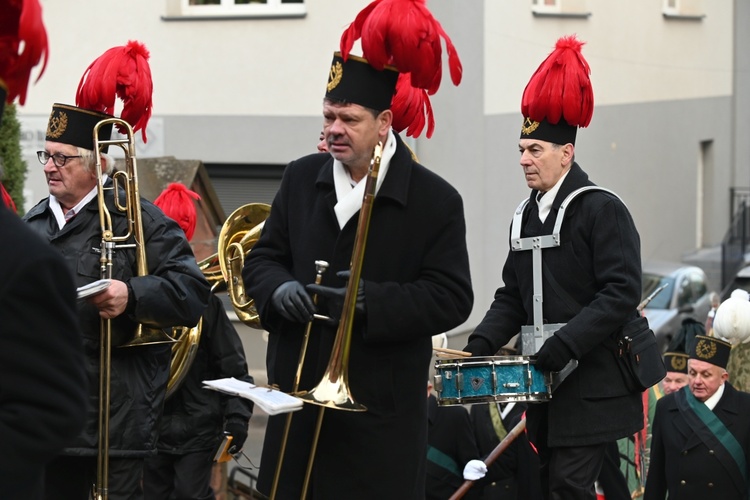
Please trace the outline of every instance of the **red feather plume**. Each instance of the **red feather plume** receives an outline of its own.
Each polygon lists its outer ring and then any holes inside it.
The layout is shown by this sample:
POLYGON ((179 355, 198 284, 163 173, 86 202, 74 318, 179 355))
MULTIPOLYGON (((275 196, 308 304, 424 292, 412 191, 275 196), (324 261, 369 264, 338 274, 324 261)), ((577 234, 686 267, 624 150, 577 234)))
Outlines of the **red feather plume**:
POLYGON ((6 102, 11 103, 17 96, 21 105, 25 103, 31 70, 43 59, 42 69, 37 77, 36 82, 45 71, 48 59, 48 42, 47 35, 42 18, 42 10, 38 0, 0 0, 0 8, 3 18, 0 24, 0 77, 6 84, 8 91, 6 102))
POLYGON ((547 120, 550 124, 557 124, 562 118, 571 126, 587 127, 592 118, 594 103, 593 92, 590 80, 590 67, 580 51, 584 43, 578 40, 573 35, 560 38, 557 42, 554 51, 545 59, 532 76, 523 93, 521 108, 523 116, 528 117, 535 121, 547 120))
POLYGON ((1 182, 0 183, 0 197, 5 206, 9 208, 14 212, 18 212, 16 206, 12 198, 1 182))
POLYGON ((445 41, 451 78, 454 85, 459 85, 462 75, 462 66, 458 55, 452 42, 440 24, 426 7, 425 0, 374 0, 358 14, 354 21, 343 33, 340 42, 340 50, 345 61, 355 41, 361 38, 363 57, 375 68, 381 71, 386 64, 394 66, 402 73, 410 73, 411 86, 426 89, 429 94, 433 94, 438 90, 442 76, 442 46, 441 37, 445 41))
POLYGON ((427 93, 424 89, 413 87, 410 82, 410 75, 406 73, 401 73, 398 78, 395 92, 390 108, 393 114, 392 128, 399 133, 405 129, 407 136, 418 138, 427 123, 427 130, 426 137, 430 138, 434 132, 435 122, 432 107, 427 93))
POLYGON ((189 189, 180 183, 170 183, 164 191, 154 200, 154 204, 158 207, 169 217, 177 222, 186 234, 188 241, 192 239, 195 229, 197 221, 197 214, 195 204, 193 200, 199 200, 202 198, 197 193, 189 189))
POLYGON ((115 115, 115 100, 117 96, 124 102, 120 118, 130 124, 134 131, 142 130, 143 141, 147 143, 146 128, 152 112, 152 100, 153 86, 150 67, 148 63, 150 53, 142 43, 130 40, 127 45, 114 47, 108 50, 88 66, 79 83, 76 98, 76 105, 82 108, 115 115))

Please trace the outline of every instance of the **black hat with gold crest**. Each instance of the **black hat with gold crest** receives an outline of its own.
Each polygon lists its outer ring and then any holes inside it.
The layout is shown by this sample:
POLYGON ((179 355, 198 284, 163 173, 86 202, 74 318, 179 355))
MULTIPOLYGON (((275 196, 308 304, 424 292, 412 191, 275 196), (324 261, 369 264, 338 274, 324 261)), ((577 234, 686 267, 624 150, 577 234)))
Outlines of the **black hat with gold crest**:
POLYGON ((395 91, 399 73, 395 67, 386 66, 380 71, 371 66, 365 58, 349 55, 345 61, 340 52, 335 51, 326 88, 325 98, 344 103, 353 103, 375 110, 379 112, 390 108, 395 91))
POLYGON ((666 352, 664 355, 664 361, 666 368, 667 372, 675 372, 680 373, 687 374, 687 367, 688 355, 684 353, 676 352, 666 352))
MULTIPOLYGON (((150 68, 148 63, 149 53, 144 45, 136 41, 129 41, 126 45, 114 47, 105 52, 88 66, 79 83, 76 98, 76 106, 57 103, 53 105, 46 133, 46 140, 71 145, 89 150, 94 150, 94 129, 100 121, 115 117, 115 100, 119 97, 123 103, 120 119, 127 122, 135 131, 141 130, 144 143, 147 140, 145 130, 152 111, 152 99, 153 87, 150 68)), ((110 139, 113 127, 111 123, 99 127, 97 137, 100 142, 110 139)), ((107 146, 102 146, 103 153, 107 151, 107 146)), ((117 127, 124 133, 123 127, 117 127)))
POLYGON ((695 337, 695 341, 689 355, 690 359, 695 359, 709 363, 718 366, 722 368, 726 368, 728 363, 731 350, 731 344, 718 338, 699 335, 695 337))
POLYGON ((574 35, 559 38, 554 50, 542 63, 531 77, 524 90, 521 106, 523 120, 520 139, 538 139, 557 144, 575 144, 578 127, 586 127, 590 122, 593 112, 594 100, 590 77, 590 67, 580 51, 584 43, 580 41, 574 35))
POLYGON ((439 23, 427 8, 424 0, 375 0, 364 8, 342 35, 340 42, 340 51, 334 53, 327 84, 325 98, 338 102, 358 104, 379 111, 390 109, 393 113, 393 127, 398 133, 406 129, 406 135, 417 137, 427 124, 427 138, 431 136, 434 129, 434 119, 429 97, 438 90, 442 77, 442 43, 445 42, 451 79, 455 86, 461 82, 462 67, 454 45, 439 23), (350 55, 354 42, 361 38, 362 57, 350 55))

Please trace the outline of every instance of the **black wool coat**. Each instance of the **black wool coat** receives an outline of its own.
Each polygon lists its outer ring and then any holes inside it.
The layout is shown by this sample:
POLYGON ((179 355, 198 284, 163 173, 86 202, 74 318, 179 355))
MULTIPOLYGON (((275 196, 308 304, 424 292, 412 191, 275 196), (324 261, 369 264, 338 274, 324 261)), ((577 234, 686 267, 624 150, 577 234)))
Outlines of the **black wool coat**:
MULTIPOLYGON (((733 500, 747 499, 750 491, 747 481, 740 489, 733 480, 722 463, 732 460, 717 450, 710 449, 704 444, 695 428, 688 424, 678 407, 677 398, 684 396, 685 389, 662 397, 657 403, 653 425, 653 433, 650 451, 650 464, 646 484, 644 500, 663 500, 668 495, 669 500, 705 500, 710 499, 733 500)), ((713 411, 739 443, 747 461, 750 451, 750 394, 738 391, 728 383, 725 383, 725 391, 713 411)), ((750 467, 744 473, 750 478, 750 467)))
MULTIPOLYGON (((473 300, 466 243, 463 204, 459 193, 447 182, 413 160, 407 146, 397 136, 397 147, 382 185, 374 201, 362 271, 367 311, 365 320, 354 322, 348 367, 349 386, 355 400, 368 408, 364 413, 326 409, 313 473, 313 498, 337 498, 343 491, 359 499, 418 499, 424 496, 427 425, 425 386, 429 373, 433 336, 462 324, 470 313, 473 300)), ((327 154, 314 154, 288 164, 259 241, 250 253, 242 273, 249 294, 256 302, 264 327, 268 330, 267 369, 269 382, 289 393, 297 369, 305 325, 284 321, 271 304, 272 292, 281 284, 292 279, 307 285, 315 281, 315 260, 326 260, 330 265, 321 284, 340 288, 346 285, 335 273, 349 269, 359 216, 355 214, 341 230, 334 213, 336 195, 333 180, 333 158, 327 154)), ((307 404, 302 411, 295 411, 277 498, 299 498, 318 408, 307 404)), ((335 331, 314 322, 306 355, 299 389, 308 390, 320 382, 330 357, 335 331)), ((268 494, 274 472, 285 416, 270 417, 265 438, 258 489, 268 494)), ((341 311, 330 310, 324 300, 319 303, 321 313, 341 317, 341 311)))
MULTIPOLYGON (((143 234, 148 273, 144 276, 137 276, 135 248, 119 248, 114 253, 112 278, 130 283, 134 300, 133 314, 124 313, 111 321, 113 345, 118 346, 133 336, 137 322, 170 330, 172 326, 195 326, 206 308, 210 287, 198 267, 182 229, 158 208, 141 198, 143 234)), ((158 344, 125 348, 113 347, 110 363, 111 375, 110 456, 135 458, 154 454, 156 450, 157 421, 162 410, 170 368, 171 344, 158 344)), ((101 231, 96 197, 60 230, 46 198, 31 209, 23 218, 29 226, 63 255, 77 287, 100 280, 101 231)), ((98 309, 84 301, 78 301, 78 312, 89 380, 89 395, 90 407, 85 426, 79 438, 64 451, 65 455, 96 456, 98 449, 99 352, 101 329, 98 309)), ((115 209, 112 190, 105 191, 106 204, 111 215, 115 235, 125 235, 127 222, 124 214, 115 209)))
POLYGON ((84 357, 76 310, 76 293, 72 278, 61 256, 26 226, 17 215, 6 208, 0 199, 0 325, 0 497, 11 500, 28 500, 40 498, 44 464, 74 440, 82 428, 87 409, 87 380, 84 368, 84 357))
MULTIPOLYGON (((547 279, 543 278, 543 310, 545 323, 568 323, 555 333, 571 351, 580 364, 554 392, 549 403, 530 405, 528 412, 530 432, 540 445, 559 446, 582 446, 608 442, 633 434, 642 427, 642 404, 640 394, 630 392, 617 365, 615 354, 607 345, 610 338, 617 335, 628 321, 637 317, 636 309, 640 301, 641 291, 640 239, 628 209, 617 197, 603 191, 591 191, 579 195, 566 210, 560 233, 561 246, 542 249, 542 257, 557 282, 582 308, 578 310, 562 297, 557 295, 547 279), (534 421, 541 422, 537 435, 534 421)), ((533 325, 533 272, 531 251, 510 251, 503 269, 503 286, 497 289, 492 305, 469 339, 483 338, 491 350, 477 355, 493 355, 526 325, 533 325)), ((533 190, 524 216, 521 237, 551 234, 562 202, 573 191, 583 186, 593 185, 584 171, 575 162, 562 184, 544 224, 538 218, 537 191, 533 190)))

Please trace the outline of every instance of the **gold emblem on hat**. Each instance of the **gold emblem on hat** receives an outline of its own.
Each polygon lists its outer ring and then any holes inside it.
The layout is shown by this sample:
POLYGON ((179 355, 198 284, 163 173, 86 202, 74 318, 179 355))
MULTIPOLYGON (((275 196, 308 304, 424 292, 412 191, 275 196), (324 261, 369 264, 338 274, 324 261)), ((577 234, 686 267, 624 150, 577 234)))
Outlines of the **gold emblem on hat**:
POLYGON ((343 68, 340 62, 337 61, 335 64, 332 64, 329 75, 329 80, 327 86, 327 91, 329 92, 335 88, 340 82, 342 78, 343 74, 343 68))
POLYGON ((541 122, 534 121, 527 117, 524 121, 522 127, 521 131, 523 135, 528 135, 535 131, 539 126, 541 122))
POLYGON ((686 358, 682 356, 672 356, 671 361, 671 366, 674 370, 672 371, 681 371, 685 369, 686 367, 686 358))
POLYGON ((49 121, 46 133, 47 137, 55 139, 61 137, 65 131, 67 127, 68 122, 68 118, 66 113, 60 111, 56 117, 54 110, 49 121))
POLYGON ((715 343, 707 340, 701 339, 696 345, 695 349, 697 357, 701 359, 709 359, 713 358, 716 354, 717 350, 715 343))

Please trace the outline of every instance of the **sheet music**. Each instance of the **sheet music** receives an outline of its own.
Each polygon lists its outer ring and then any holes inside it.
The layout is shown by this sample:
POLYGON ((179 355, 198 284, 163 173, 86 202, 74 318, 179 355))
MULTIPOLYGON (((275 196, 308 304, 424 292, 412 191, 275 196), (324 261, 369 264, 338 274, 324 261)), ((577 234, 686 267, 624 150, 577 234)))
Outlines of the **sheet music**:
POLYGON ((112 280, 106 279, 101 279, 88 284, 77 288, 77 298, 82 299, 90 296, 95 295, 103 291, 110 286, 112 280))
POLYGON ((303 401, 293 396, 277 390, 265 387, 259 387, 253 384, 239 380, 235 378, 226 378, 214 380, 203 380, 204 388, 205 388, 248 399, 254 402, 270 415, 292 412, 301 409, 303 405, 303 401))

